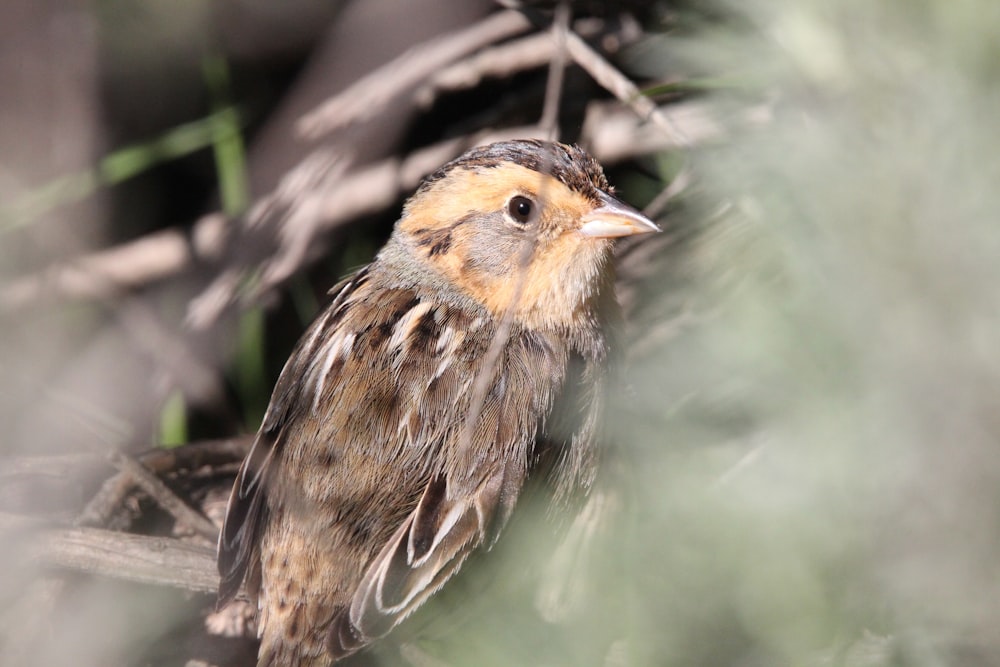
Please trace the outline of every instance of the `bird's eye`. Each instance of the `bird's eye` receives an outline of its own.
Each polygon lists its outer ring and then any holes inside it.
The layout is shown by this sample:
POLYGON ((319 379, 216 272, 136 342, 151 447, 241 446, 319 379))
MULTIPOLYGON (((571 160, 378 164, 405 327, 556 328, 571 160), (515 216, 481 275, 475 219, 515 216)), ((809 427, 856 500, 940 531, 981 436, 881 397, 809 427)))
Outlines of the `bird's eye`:
POLYGON ((510 217, 515 221, 519 223, 524 224, 531 222, 535 217, 536 211, 536 204, 530 199, 526 197, 518 195, 511 198, 508 203, 507 210, 510 217))

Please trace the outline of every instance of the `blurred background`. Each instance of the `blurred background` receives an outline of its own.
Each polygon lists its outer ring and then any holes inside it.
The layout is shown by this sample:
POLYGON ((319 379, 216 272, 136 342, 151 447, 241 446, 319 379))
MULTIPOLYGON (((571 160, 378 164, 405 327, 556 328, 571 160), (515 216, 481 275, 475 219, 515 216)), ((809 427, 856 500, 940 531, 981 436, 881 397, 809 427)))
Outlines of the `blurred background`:
POLYGON ((420 177, 477 143, 517 136, 557 137, 592 150, 625 200, 655 216, 666 233, 621 247, 619 293, 627 315, 625 381, 610 410, 608 482, 554 555, 534 553, 547 524, 525 519, 496 558, 511 563, 500 581, 523 569, 541 573, 547 584, 522 595, 530 612, 494 595, 437 604, 471 610, 457 638, 401 641, 362 660, 410 665, 1000 665, 1000 40, 1000 3, 985 1, 670 0, 517 4, 484 0, 290 0, 97 0, 92 2, 8 0, 0 5, 0 540, 0 665, 253 665, 253 621, 247 607, 216 615, 210 590, 211 536, 239 458, 262 415, 280 367, 338 277, 372 259, 420 177))

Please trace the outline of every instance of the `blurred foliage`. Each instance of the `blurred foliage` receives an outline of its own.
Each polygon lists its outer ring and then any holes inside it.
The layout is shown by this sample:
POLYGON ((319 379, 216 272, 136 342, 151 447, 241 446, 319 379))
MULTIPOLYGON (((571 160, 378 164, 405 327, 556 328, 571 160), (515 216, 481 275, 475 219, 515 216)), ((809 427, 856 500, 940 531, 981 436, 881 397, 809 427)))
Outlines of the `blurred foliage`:
POLYGON ((100 160, 96 167, 77 173, 64 175, 34 189, 7 205, 0 207, 0 235, 29 224, 50 211, 91 196, 98 190, 115 186, 175 159, 187 156, 210 147, 215 147, 219 166, 219 179, 221 183, 236 182, 223 191, 234 191, 225 199, 235 201, 234 208, 247 205, 246 191, 241 191, 238 184, 243 172, 240 122, 237 110, 230 106, 220 106, 210 115, 202 119, 174 127, 151 140, 115 150, 100 160))
POLYGON ((183 394, 179 391, 174 391, 166 400, 161 410, 160 417, 159 433, 157 437, 157 441, 161 447, 175 447, 189 442, 185 404, 183 394))
MULTIPOLYGON (((744 84, 712 93, 717 112, 734 129, 728 140, 694 154, 699 187, 678 215, 700 218, 701 234, 671 256, 659 275, 661 295, 644 309, 667 320, 642 322, 672 332, 629 367, 634 392, 618 405, 618 438, 636 476, 627 541, 606 546, 628 563, 621 581, 634 608, 635 664, 844 665, 986 665, 1000 662, 1000 611, 994 589, 1000 577, 1000 422, 997 410, 1000 393, 1000 307, 999 158, 1000 6, 991 3, 760 1, 731 5, 729 18, 683 40, 667 38, 648 48, 650 57, 682 61, 694 70, 744 84), (741 125, 746 107, 766 107, 765 122, 741 125)), ((667 227, 691 224, 675 218, 667 227)))
POLYGON ((265 336, 264 315, 261 308, 257 307, 247 311, 240 317, 235 345, 234 368, 237 391, 245 410, 244 419, 245 424, 260 424, 267 406, 270 388, 265 371, 265 336))
POLYGON ((227 62, 222 56, 214 55, 206 58, 203 62, 203 75, 210 94, 213 113, 211 117, 212 141, 222 209, 227 215, 234 216, 242 214, 250 206, 250 198, 245 151, 237 117, 233 114, 220 113, 231 103, 230 77, 227 62))

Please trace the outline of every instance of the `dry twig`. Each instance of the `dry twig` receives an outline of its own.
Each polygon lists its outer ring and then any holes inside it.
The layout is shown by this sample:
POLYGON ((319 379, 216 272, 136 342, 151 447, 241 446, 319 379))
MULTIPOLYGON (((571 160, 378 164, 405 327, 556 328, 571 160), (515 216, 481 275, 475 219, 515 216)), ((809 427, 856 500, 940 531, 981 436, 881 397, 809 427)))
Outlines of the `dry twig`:
POLYGON ((557 6, 551 30, 552 40, 554 44, 553 54, 550 63, 542 114, 539 123, 539 128, 548 140, 552 141, 558 139, 559 130, 558 123, 561 96, 566 63, 566 41, 569 30, 570 14, 569 6, 566 0, 562 0, 557 6))
POLYGON ((440 37, 411 49, 394 60, 375 70, 301 119, 298 128, 304 138, 315 139, 335 129, 349 124, 364 115, 376 114, 392 100, 403 94, 407 94, 435 71, 486 45, 498 42, 527 30, 531 24, 517 11, 505 11, 491 15, 475 25, 442 38, 440 37))
POLYGON ((597 83, 613 94, 617 99, 630 108, 644 120, 651 121, 670 137, 673 143, 683 148, 691 147, 691 141, 656 105, 651 99, 643 95, 636 85, 576 34, 569 32, 566 38, 567 49, 573 60, 591 75, 597 83))
MULTIPOLYGON (((574 32, 569 31, 566 35, 566 47, 571 58, 581 67, 601 86, 611 93, 621 102, 630 108, 643 119, 653 123, 670 136, 673 142, 682 147, 688 147, 691 143, 684 134, 663 115, 652 100, 644 96, 635 84, 574 32)), ((496 0, 500 5, 514 11, 520 11, 536 25, 544 24, 545 20, 537 10, 527 6, 519 0, 496 0)), ((628 20, 635 34, 641 30, 634 20, 628 20)))
POLYGON ((111 457, 111 461, 118 469, 127 474, 136 485, 142 489, 163 509, 173 516, 177 523, 191 529, 214 545, 218 537, 218 528, 209 520, 184 502, 152 472, 131 456, 117 451, 111 457))
MULTIPOLYGON (((110 478, 82 512, 74 528, 56 528, 39 519, 0 513, 0 535, 5 543, 15 544, 28 562, 36 562, 43 566, 126 580, 212 593, 217 586, 213 546, 195 544, 171 538, 140 536, 93 527, 104 523, 123 502, 130 491, 138 486, 148 493, 181 523, 194 528, 213 543, 218 532, 213 524, 178 498, 155 476, 185 472, 191 474, 207 466, 215 470, 240 460, 247 450, 250 438, 198 442, 170 450, 152 450, 137 459, 119 454, 111 458, 120 471, 110 478)), ((5 464, 3 473, 36 469, 40 460, 36 457, 31 459, 17 459, 5 464)), ((46 600, 58 595, 59 586, 46 585, 46 600)), ((29 590, 29 598, 37 603, 36 596, 29 590)), ((67 462, 80 460, 79 456, 67 458, 67 462)), ((96 461, 97 457, 88 457, 87 461, 96 461)))
MULTIPOLYGON (((550 62, 555 57, 556 47, 551 32, 540 32, 477 51, 466 58, 432 74, 424 84, 415 91, 414 96, 419 105, 427 107, 443 92, 452 92, 473 88, 488 78, 507 78, 524 71, 540 68, 550 62)), ((573 31, 588 38, 601 34, 607 27, 604 21, 589 18, 574 21, 573 31)), ((611 33, 619 39, 624 39, 619 30, 611 33)))
MULTIPOLYGON (((92 528, 44 529, 35 528, 20 535, 33 560, 44 566, 147 584, 152 584, 208 593, 217 591, 218 576, 215 570, 214 548, 184 542, 178 539, 142 536, 92 528)), ((9 517, 0 514, 0 529, 10 524, 9 517)))
MULTIPOLYGON (((103 298, 113 289, 135 288, 178 274, 200 263, 217 260, 221 254, 219 247, 230 232, 221 215, 213 214, 198 220, 187 252, 175 252, 178 243, 186 244, 184 234, 177 229, 161 232, 27 276, 0 288, 0 308, 14 310, 25 307, 42 298, 103 298), (161 247, 163 252, 160 261, 147 265, 146 258, 156 255, 161 247)), ((317 189, 301 192, 300 197, 317 218, 316 234, 326 232, 355 218, 383 210, 415 186, 422 176, 476 143, 537 134, 537 127, 512 128, 501 133, 472 135, 443 142, 416 152, 402 160, 390 158, 343 178, 330 190, 317 189)), ((632 114, 624 114, 603 104, 592 104, 588 110, 581 139, 596 158, 605 164, 615 164, 626 159, 678 147, 669 137, 640 126, 632 114)), ((206 304, 192 304, 190 316, 197 327, 207 327, 236 296, 242 283, 242 274, 237 271, 219 276, 200 296, 206 304)), ((697 103, 672 104, 661 111, 695 143, 718 136, 720 129, 707 115, 705 106, 697 103)), ((267 288, 279 283, 289 267, 269 275, 267 288)))
POLYGON ((221 258, 230 234, 230 222, 221 214, 215 213, 203 217, 196 224, 190 237, 177 228, 155 232, 139 239, 53 266, 41 272, 12 281, 0 289, 0 309, 13 310, 33 305, 51 295, 67 298, 102 298, 114 293, 136 288, 173 276, 198 264, 212 264, 221 258))
MULTIPOLYGON (((192 471, 209 465, 216 469, 241 460, 249 450, 252 436, 237 438, 197 442, 171 449, 154 449, 138 457, 138 464, 157 475, 164 475, 184 470, 192 471)), ((118 473, 107 479, 81 512, 75 524, 82 527, 106 527, 116 511, 120 510, 126 497, 136 485, 128 469, 120 469, 118 473)))

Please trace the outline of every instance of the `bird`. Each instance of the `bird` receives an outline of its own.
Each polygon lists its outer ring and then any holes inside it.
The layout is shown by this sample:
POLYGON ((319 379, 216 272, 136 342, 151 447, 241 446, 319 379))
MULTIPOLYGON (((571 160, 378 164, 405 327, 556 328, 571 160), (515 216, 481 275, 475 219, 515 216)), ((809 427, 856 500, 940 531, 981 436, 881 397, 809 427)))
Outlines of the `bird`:
POLYGON ((285 665, 326 666, 359 651, 390 632, 457 573, 470 554, 488 551, 500 536, 528 479, 542 479, 554 504, 589 493, 600 466, 599 430, 619 314, 614 294, 613 247, 618 238, 660 231, 656 224, 617 197, 598 162, 579 146, 526 139, 475 147, 426 176, 405 204, 390 236, 373 261, 332 287, 330 302, 299 340, 280 374, 261 425, 233 485, 218 545, 219 606, 233 600, 242 585, 257 605, 260 644, 257 667, 285 665))

